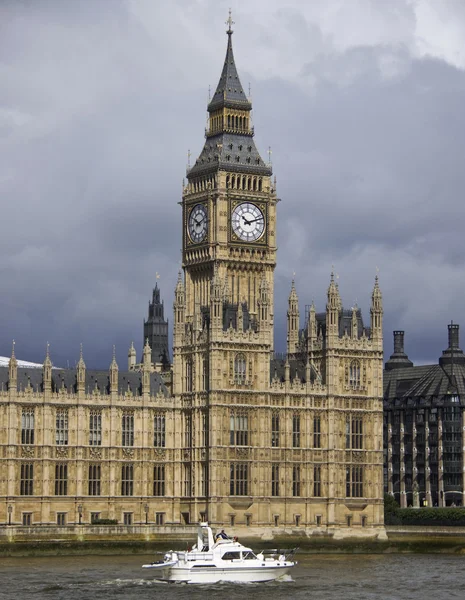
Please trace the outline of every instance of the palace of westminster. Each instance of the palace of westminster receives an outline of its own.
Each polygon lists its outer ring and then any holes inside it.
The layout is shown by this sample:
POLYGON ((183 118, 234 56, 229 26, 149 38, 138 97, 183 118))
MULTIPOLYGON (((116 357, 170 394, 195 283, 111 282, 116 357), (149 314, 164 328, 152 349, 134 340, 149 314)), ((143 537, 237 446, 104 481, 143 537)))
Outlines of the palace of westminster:
POLYGON ((370 325, 365 326, 359 307, 344 310, 336 281, 331 274, 325 311, 319 313, 313 304, 306 309, 303 330, 294 281, 291 288, 287 316, 287 354, 278 358, 273 351, 274 303, 273 297, 278 197, 270 166, 263 161, 255 145, 250 102, 241 85, 233 56, 231 24, 228 20, 226 60, 215 92, 208 105, 209 121, 203 151, 188 172, 182 195, 182 267, 175 290, 172 361, 163 304, 156 284, 144 329, 145 346, 139 363, 133 344, 128 353, 128 370, 120 370, 114 357, 107 372, 87 369, 82 352, 75 369, 54 369, 48 351, 42 369, 19 365, 13 349, 8 365, 0 368, 0 523, 15 525, 77 525, 113 519, 125 525, 146 524, 169 527, 207 519, 216 527, 250 527, 258 534, 297 529, 315 535, 384 537, 383 492, 392 493, 401 505, 463 503, 462 439, 465 423, 460 398, 465 398, 465 358, 458 344, 458 326, 449 325, 449 346, 437 365, 414 367, 404 352, 402 332, 395 332, 395 349, 383 372, 383 302, 377 276, 371 294, 370 325))

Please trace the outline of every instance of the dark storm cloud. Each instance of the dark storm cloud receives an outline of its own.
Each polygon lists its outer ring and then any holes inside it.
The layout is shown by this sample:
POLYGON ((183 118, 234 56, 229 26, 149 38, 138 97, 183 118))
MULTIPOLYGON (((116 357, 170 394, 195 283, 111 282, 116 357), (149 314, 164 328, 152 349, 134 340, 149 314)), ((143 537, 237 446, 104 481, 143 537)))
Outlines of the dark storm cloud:
MULTIPOLYGON (((223 25, 230 4, 222 1, 98 1, 85 3, 38 0, 34 2, 3 2, 0 7, 0 190, 2 202, 2 233, 0 237, 0 354, 9 354, 13 337, 20 358, 41 361, 49 340, 55 365, 75 364, 82 341, 88 365, 108 367, 114 343, 120 367, 125 367, 127 347, 133 339, 140 353, 143 320, 157 271, 169 319, 180 257, 181 229, 179 200, 189 147, 194 161, 201 149, 208 85, 217 86, 226 44, 223 25)), ((243 86, 252 83, 256 137, 263 159, 270 144, 280 197, 275 311, 277 350, 283 350, 288 289, 295 270, 303 320, 304 306, 313 300, 322 311, 332 263, 338 275, 344 306, 360 304, 368 323, 370 295, 377 266, 384 298, 386 350, 391 353, 391 329, 405 328, 407 349, 414 360, 435 360, 447 343, 446 324, 451 318, 462 324, 464 229, 463 189, 465 62, 459 42, 465 27, 462 3, 356 1, 352 2, 256 2, 233 4, 235 54, 243 86)))

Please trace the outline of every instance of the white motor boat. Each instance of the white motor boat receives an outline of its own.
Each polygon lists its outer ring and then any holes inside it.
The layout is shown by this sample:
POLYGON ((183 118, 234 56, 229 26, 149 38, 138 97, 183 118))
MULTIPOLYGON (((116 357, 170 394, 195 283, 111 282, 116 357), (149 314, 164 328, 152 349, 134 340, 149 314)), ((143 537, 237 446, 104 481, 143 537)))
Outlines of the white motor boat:
POLYGON ((241 582, 246 583, 272 581, 287 573, 297 563, 291 560, 295 550, 287 551, 274 550, 255 554, 251 549, 244 546, 238 542, 237 538, 230 539, 218 538, 214 540, 212 530, 208 523, 200 523, 198 528, 197 543, 190 549, 186 551, 170 551, 165 554, 163 560, 143 565, 143 568, 156 569, 156 579, 161 581, 211 584, 222 581, 227 582, 241 582))

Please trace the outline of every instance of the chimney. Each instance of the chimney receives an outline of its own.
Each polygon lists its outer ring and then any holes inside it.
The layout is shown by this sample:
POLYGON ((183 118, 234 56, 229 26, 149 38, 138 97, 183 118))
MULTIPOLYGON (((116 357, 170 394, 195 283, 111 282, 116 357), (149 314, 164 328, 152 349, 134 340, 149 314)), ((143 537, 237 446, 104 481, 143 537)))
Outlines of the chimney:
POLYGON ((453 364, 460 365, 465 365, 465 356, 459 346, 459 324, 454 324, 452 321, 448 326, 448 348, 442 352, 442 355, 439 360, 439 364, 442 366, 450 364, 453 368, 453 364))
POLYGON ((448 326, 448 340, 449 344, 448 348, 451 349, 459 349, 459 325, 455 323, 454 325, 452 321, 451 322, 448 326))
POLYGON ((406 368, 413 367, 413 363, 408 358, 404 350, 404 331, 397 330, 393 332, 394 340, 394 351, 389 360, 386 362, 385 367, 386 370, 392 370, 400 368, 406 368))

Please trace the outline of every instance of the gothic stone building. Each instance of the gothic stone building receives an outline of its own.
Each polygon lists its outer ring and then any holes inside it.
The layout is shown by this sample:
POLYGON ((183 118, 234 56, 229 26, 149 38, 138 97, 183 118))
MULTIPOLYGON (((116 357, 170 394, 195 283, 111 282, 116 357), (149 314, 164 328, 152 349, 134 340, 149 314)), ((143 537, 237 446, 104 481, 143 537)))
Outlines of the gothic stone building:
POLYGON ((443 352, 437 364, 431 365, 414 366, 404 351, 404 331, 394 331, 394 352, 385 365, 384 381, 385 491, 394 496, 401 506, 437 506, 464 505, 465 487, 462 450, 465 446, 465 415, 463 404, 465 393, 465 356, 459 346, 459 326, 453 323, 448 326, 449 338, 448 348, 443 352))
POLYGON ((229 21, 226 56, 218 86, 208 106, 209 120, 204 148, 188 173, 182 194, 183 266, 175 289, 172 391, 168 390, 152 364, 159 359, 146 343, 142 364, 136 369, 133 348, 129 354, 129 372, 120 372, 114 359, 108 372, 86 371, 82 355, 76 370, 53 370, 48 353, 42 370, 32 374, 18 368, 14 354, 2 377, 7 381, 0 394, 2 470, 0 484, 0 521, 18 523, 87 523, 98 518, 114 518, 123 523, 182 524, 208 518, 215 526, 247 527, 275 533, 287 528, 330 533, 336 536, 383 536, 382 371, 383 367, 382 300, 377 278, 371 297, 371 327, 365 327, 359 308, 344 311, 337 284, 331 275, 325 312, 318 313, 313 305, 307 310, 304 329, 300 330, 298 298, 293 282, 289 299, 287 355, 281 359, 273 355, 274 283, 278 197, 270 166, 263 161, 255 145, 251 116, 252 106, 241 85, 233 56, 231 25, 229 21))

